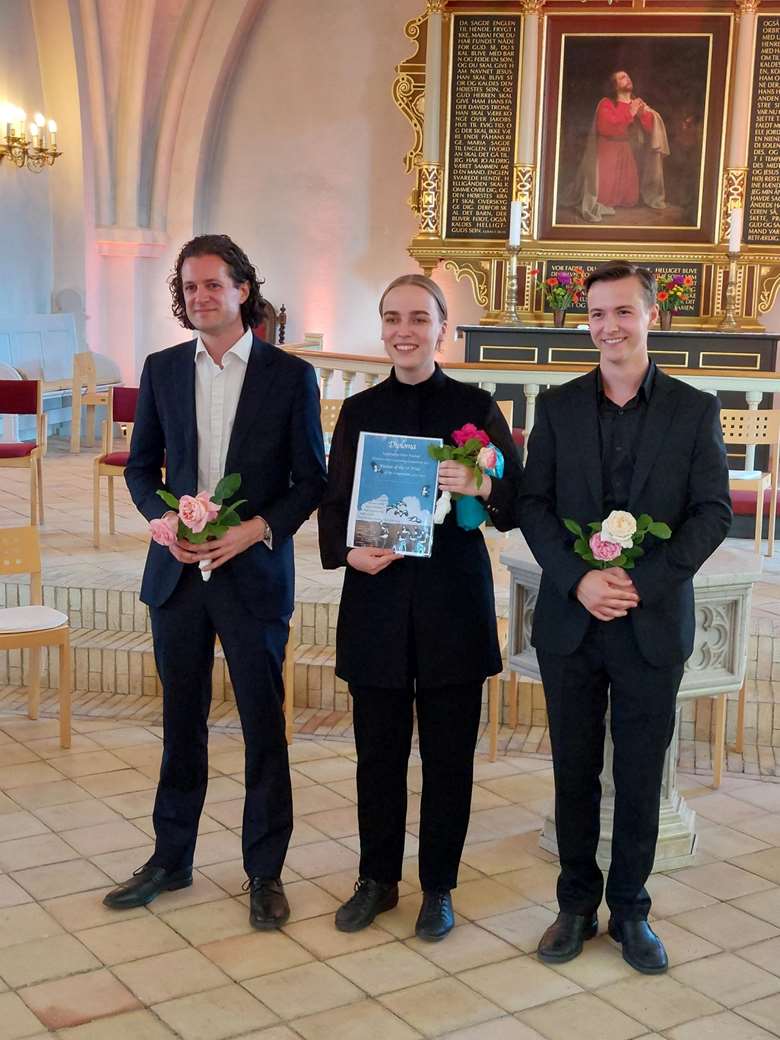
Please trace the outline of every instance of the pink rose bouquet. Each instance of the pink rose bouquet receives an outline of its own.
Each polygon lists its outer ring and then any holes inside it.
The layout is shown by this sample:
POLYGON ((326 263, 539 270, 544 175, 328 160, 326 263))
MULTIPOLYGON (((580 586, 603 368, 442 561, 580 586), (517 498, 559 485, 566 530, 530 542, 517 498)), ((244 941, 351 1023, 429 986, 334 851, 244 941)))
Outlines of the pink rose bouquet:
MULTIPOLYGON (((194 496, 184 495, 179 499, 163 488, 156 492, 171 509, 176 511, 176 515, 169 514, 149 521, 149 528, 153 540, 160 545, 170 546, 180 538, 197 545, 222 537, 230 527, 239 525, 241 521, 236 508, 245 503, 245 499, 226 504, 226 500, 237 493, 241 484, 241 476, 237 474, 228 474, 219 481, 212 496, 203 490, 194 496)), ((204 569, 211 561, 205 559, 199 564, 204 582, 210 578, 210 571, 204 569)))
MULTIPOLYGON (((429 446, 429 455, 438 461, 456 461, 474 470, 476 487, 481 488, 484 473, 501 479, 504 468, 504 459, 500 450, 491 443, 489 435, 470 422, 452 432, 451 437, 455 445, 429 446)), ((473 497, 444 491, 438 499, 434 513, 434 523, 441 524, 450 511, 452 499, 456 501, 456 513, 459 526, 467 530, 474 529, 487 519, 488 515, 481 502, 473 497)))
POLYGON ((636 518, 627 511, 613 510, 605 520, 588 524, 589 534, 585 533, 579 523, 571 519, 564 519, 563 523, 569 532, 575 536, 574 551, 592 567, 602 569, 613 567, 621 567, 626 570, 635 567, 635 560, 644 554, 641 544, 648 534, 660 540, 668 540, 673 532, 666 523, 654 521, 647 513, 636 518))

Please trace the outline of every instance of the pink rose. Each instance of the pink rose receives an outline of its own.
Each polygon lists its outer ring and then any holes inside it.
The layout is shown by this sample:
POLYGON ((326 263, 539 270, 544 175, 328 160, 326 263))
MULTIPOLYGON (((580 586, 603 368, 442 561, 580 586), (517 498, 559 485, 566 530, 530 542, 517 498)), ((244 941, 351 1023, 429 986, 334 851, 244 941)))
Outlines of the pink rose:
POLYGON ((495 448, 492 444, 481 449, 477 457, 477 465, 484 471, 490 470, 495 468, 497 461, 497 453, 495 448))
POLYGON ((149 527, 152 538, 156 543, 168 547, 177 541, 178 517, 174 514, 170 514, 160 518, 154 519, 149 522, 149 527))
POLYGON ((182 495, 179 501, 179 518, 183 524, 195 533, 202 532, 208 520, 208 509, 206 503, 202 498, 186 495, 182 495))
POLYGON ((217 519, 220 509, 220 505, 210 500, 209 497, 208 492, 204 491, 198 493, 195 497, 204 503, 207 511, 207 522, 211 522, 217 519))
POLYGON ((490 438, 483 430, 479 430, 474 424, 467 423, 459 430, 453 431, 452 438, 456 446, 463 446, 468 440, 476 438, 486 447, 490 442, 490 438))
POLYGON ((617 558, 621 554, 622 550, 621 546, 613 542, 603 540, 599 532, 594 532, 589 540, 589 546, 595 559, 601 561, 611 561, 617 558))

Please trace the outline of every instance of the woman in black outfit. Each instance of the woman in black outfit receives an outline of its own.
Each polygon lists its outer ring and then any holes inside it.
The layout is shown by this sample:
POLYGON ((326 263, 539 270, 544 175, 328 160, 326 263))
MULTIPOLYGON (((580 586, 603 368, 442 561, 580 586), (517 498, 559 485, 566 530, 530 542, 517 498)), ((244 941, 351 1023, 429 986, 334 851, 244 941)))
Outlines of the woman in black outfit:
POLYGON ((503 479, 485 477, 478 491, 472 469, 453 461, 439 464, 440 489, 480 497, 497 529, 511 529, 522 466, 505 420, 487 391, 448 378, 434 360, 446 330, 447 304, 437 284, 417 274, 399 277, 387 287, 380 301, 383 342, 394 367, 387 380, 345 400, 331 443, 328 486, 318 517, 321 556, 324 568, 346 567, 338 620, 336 673, 348 682, 353 701, 361 859, 355 894, 336 913, 336 927, 343 931, 356 931, 370 924, 376 915, 397 905, 404 847, 407 800, 406 776, 416 707, 423 779, 419 844, 419 871, 424 897, 415 932, 421 939, 441 940, 454 924, 450 891, 455 885, 469 818, 475 751, 484 679, 503 667, 497 637, 491 566, 481 531, 459 528, 454 509, 435 530, 431 558, 402 557, 388 548, 347 548, 346 535, 358 440, 361 431, 441 438, 450 445, 452 432, 468 422, 485 431, 506 459, 503 479))

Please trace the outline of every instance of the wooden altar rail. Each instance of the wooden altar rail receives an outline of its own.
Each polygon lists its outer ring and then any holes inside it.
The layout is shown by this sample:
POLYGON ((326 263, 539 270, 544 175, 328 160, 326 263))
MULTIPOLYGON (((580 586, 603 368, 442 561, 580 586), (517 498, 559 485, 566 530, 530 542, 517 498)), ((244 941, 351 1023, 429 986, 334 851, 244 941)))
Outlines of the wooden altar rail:
MULTIPOLYGON (((494 394, 498 385, 516 384, 522 387, 526 402, 526 434, 530 433, 534 421, 536 397, 544 387, 562 384, 592 369, 593 365, 581 364, 510 362, 495 362, 486 363, 441 362, 441 366, 453 379, 476 384, 494 394)), ((764 395, 780 393, 780 372, 748 372, 723 369, 691 369, 674 367, 668 373, 694 386, 713 394, 726 391, 744 393, 747 407, 752 410, 758 409, 764 395)), ((362 376, 365 385, 370 386, 390 373, 391 363, 387 357, 322 352, 291 346, 283 349, 309 361, 319 372, 322 397, 327 397, 330 382, 334 373, 340 373, 343 384, 343 397, 353 394, 353 384, 358 375, 362 376)), ((754 447, 749 446, 746 455, 746 469, 753 469, 754 447)))

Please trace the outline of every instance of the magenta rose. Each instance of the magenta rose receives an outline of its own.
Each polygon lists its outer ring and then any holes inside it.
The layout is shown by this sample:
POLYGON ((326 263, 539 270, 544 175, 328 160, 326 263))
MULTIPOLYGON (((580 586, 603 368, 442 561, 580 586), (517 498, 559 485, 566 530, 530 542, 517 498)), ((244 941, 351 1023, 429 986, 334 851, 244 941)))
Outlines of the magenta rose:
POLYGON ((220 505, 210 500, 208 493, 209 492, 203 491, 198 493, 195 497, 197 500, 202 501, 206 508, 207 512, 207 522, 211 522, 217 519, 220 509, 220 505))
POLYGON ((486 447, 490 442, 490 438, 483 430, 479 430, 474 424, 468 423, 458 430, 452 432, 452 438, 457 447, 463 446, 469 439, 477 439, 486 447))
POLYGON ((156 543, 168 547, 177 541, 178 518, 174 513, 163 517, 151 520, 149 526, 152 538, 156 543))
POLYGON ((182 495, 179 501, 179 518, 183 524, 195 533, 201 533, 208 521, 208 510, 206 502, 201 498, 187 495, 182 495))
POLYGON ((589 546, 595 559, 604 562, 608 562, 617 558, 622 553, 622 547, 616 543, 603 540, 599 532, 594 532, 589 539, 589 546))

